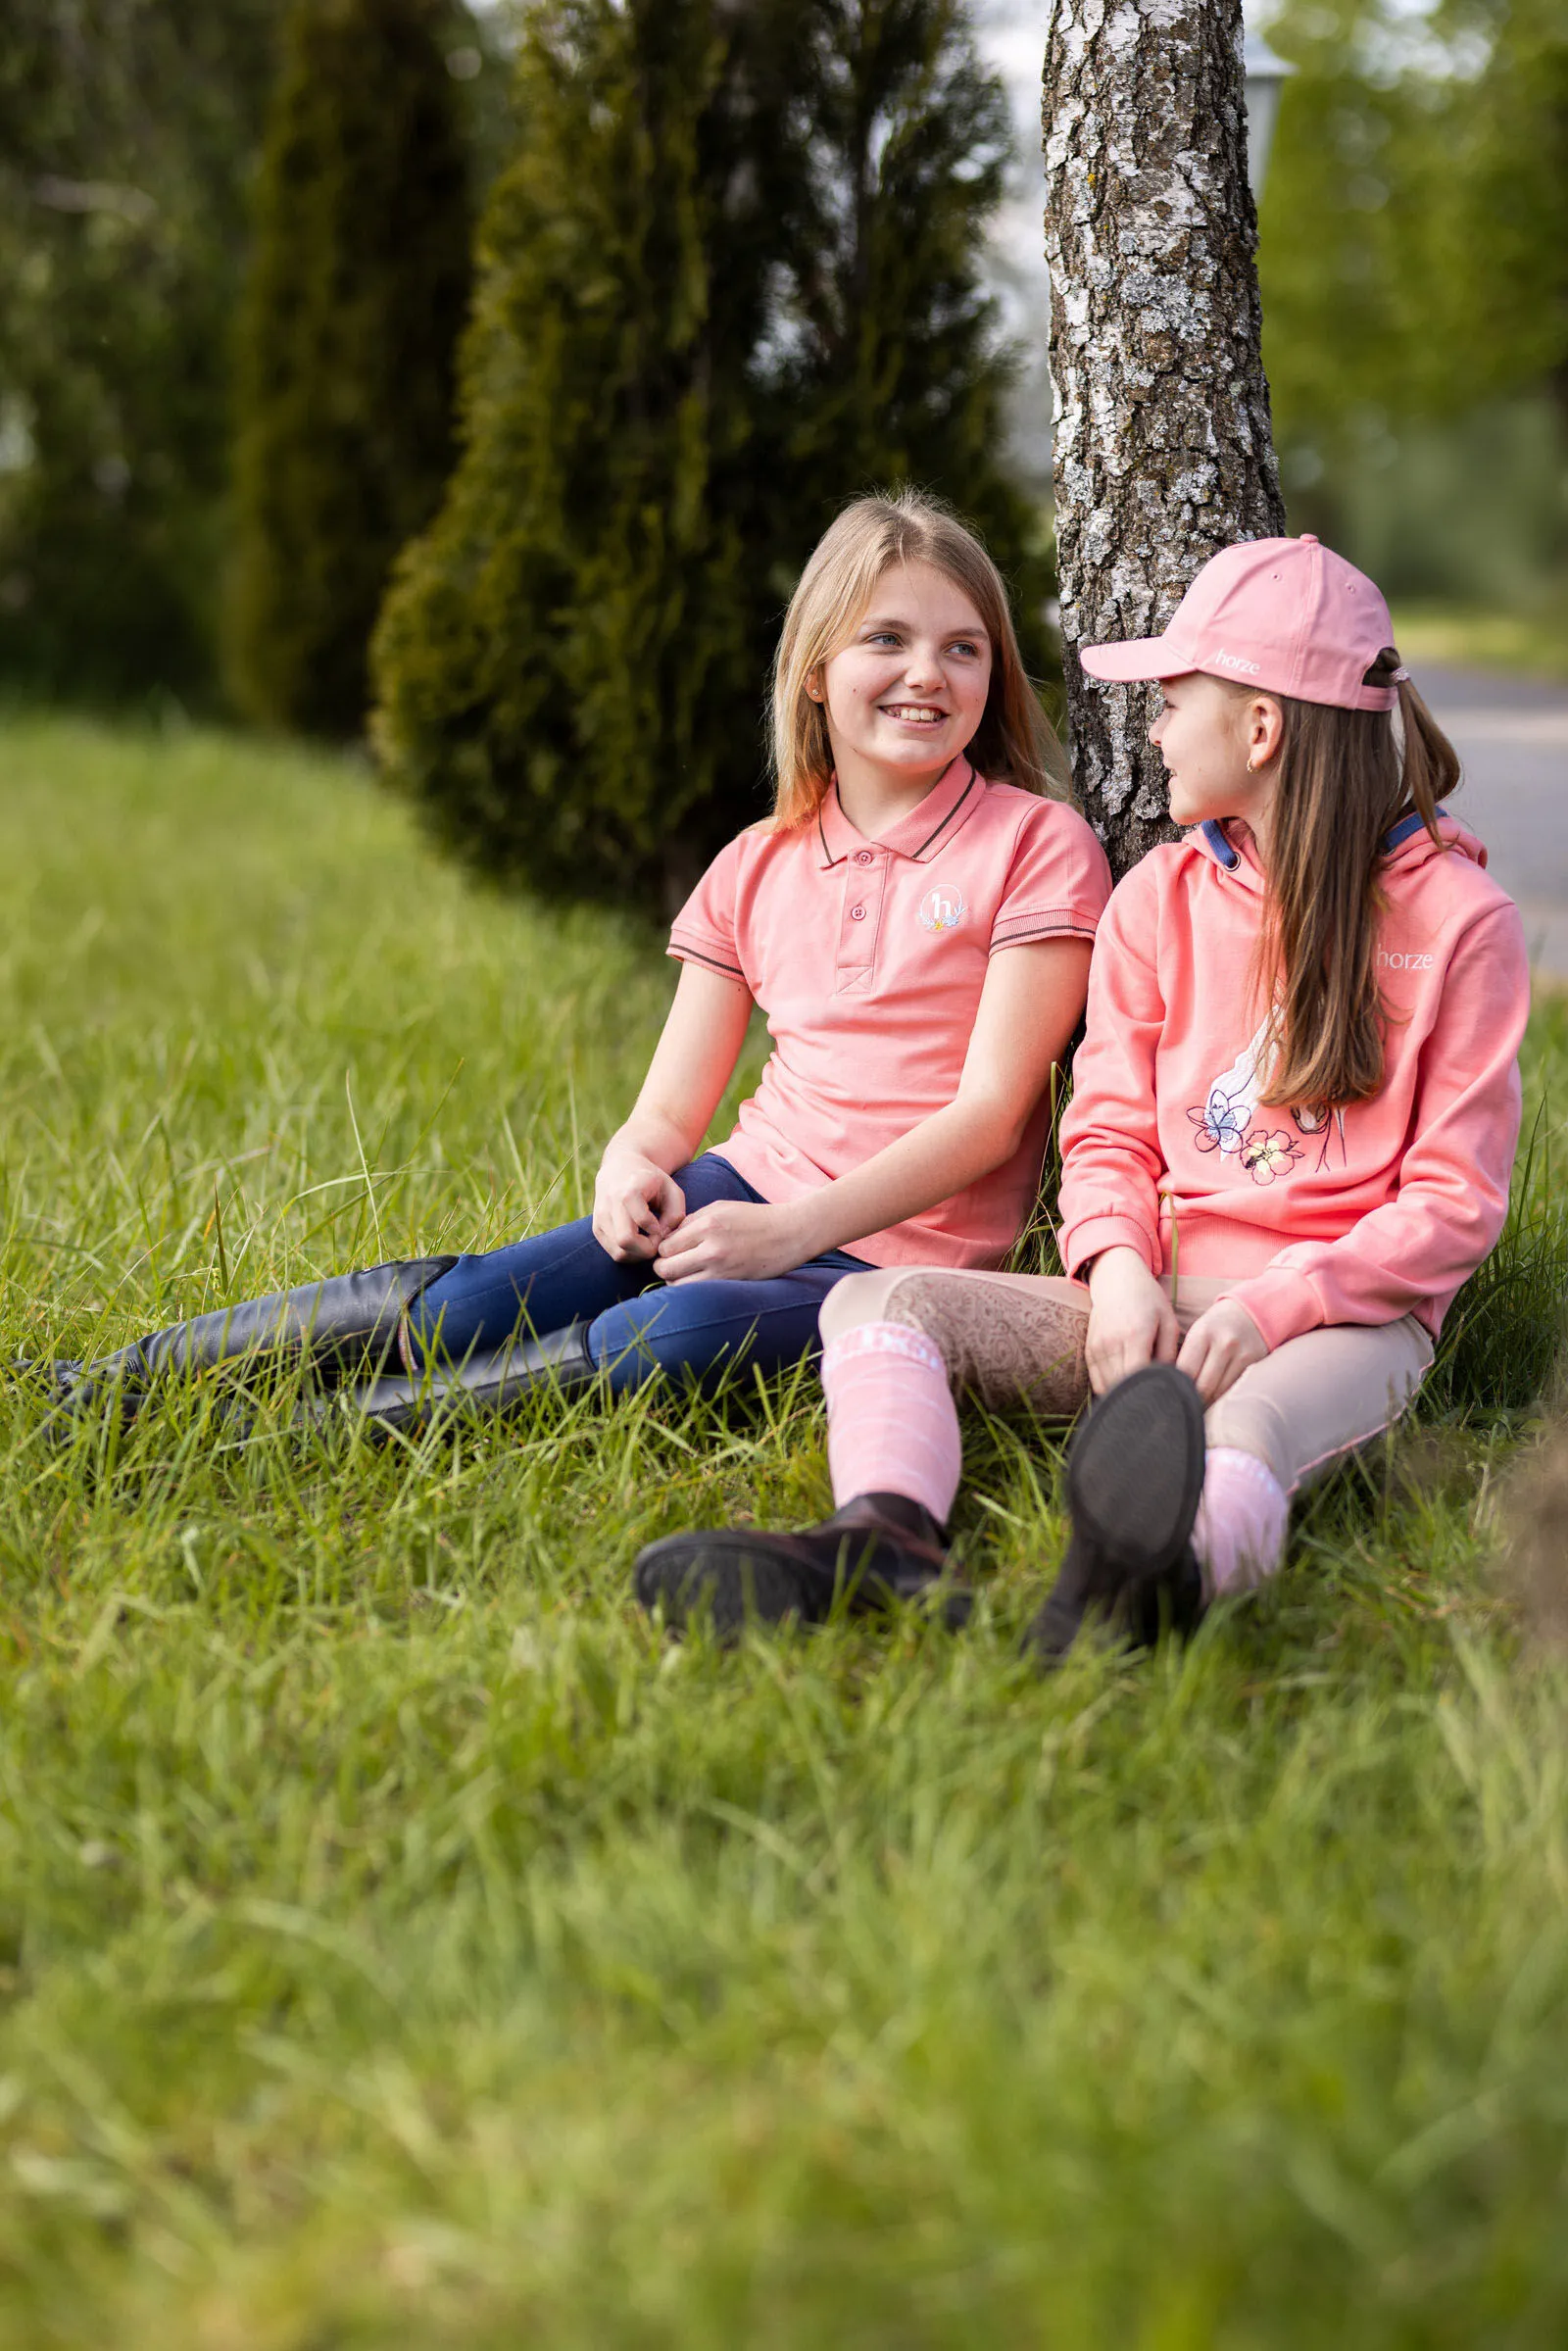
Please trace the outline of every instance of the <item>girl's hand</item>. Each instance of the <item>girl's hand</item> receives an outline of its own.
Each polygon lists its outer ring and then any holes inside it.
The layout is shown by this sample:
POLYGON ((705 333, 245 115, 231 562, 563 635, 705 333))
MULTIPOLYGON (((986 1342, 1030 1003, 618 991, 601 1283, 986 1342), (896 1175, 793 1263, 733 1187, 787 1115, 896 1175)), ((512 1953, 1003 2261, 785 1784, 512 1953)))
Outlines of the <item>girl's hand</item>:
POLYGON ((1206 1406, 1223 1395, 1250 1365, 1263 1359, 1269 1351, 1252 1318, 1237 1300, 1222 1299, 1192 1323, 1177 1358, 1177 1367, 1193 1378, 1206 1406))
POLYGON ((660 1245, 656 1265, 657 1274, 669 1284, 702 1279, 764 1280, 799 1266, 809 1252, 802 1249, 798 1221, 789 1206, 719 1201, 699 1210, 683 1220, 660 1245))
POLYGON ((594 1237, 616 1263, 653 1259, 663 1240, 679 1225, 685 1214, 685 1198, 671 1176, 639 1152, 612 1148, 605 1154, 596 1179, 592 1225, 594 1237))
POLYGON ((1100 1396, 1120 1379, 1152 1362, 1176 1363, 1180 1340, 1175 1312, 1163 1289, 1135 1249, 1115 1247, 1101 1253, 1090 1269, 1091 1309, 1086 1342, 1086 1360, 1093 1392, 1100 1396))

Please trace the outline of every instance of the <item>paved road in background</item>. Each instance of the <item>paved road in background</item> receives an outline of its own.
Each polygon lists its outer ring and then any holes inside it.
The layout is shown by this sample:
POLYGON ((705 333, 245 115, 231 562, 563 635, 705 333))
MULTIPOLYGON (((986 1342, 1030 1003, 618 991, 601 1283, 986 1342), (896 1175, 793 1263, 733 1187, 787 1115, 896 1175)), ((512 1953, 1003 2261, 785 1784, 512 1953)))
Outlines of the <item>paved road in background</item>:
POLYGON ((1457 819, 1481 838, 1489 850, 1489 868, 1520 905, 1534 963, 1540 975, 1568 984, 1568 688, 1418 664, 1415 680, 1463 760, 1464 778, 1450 805, 1457 819))

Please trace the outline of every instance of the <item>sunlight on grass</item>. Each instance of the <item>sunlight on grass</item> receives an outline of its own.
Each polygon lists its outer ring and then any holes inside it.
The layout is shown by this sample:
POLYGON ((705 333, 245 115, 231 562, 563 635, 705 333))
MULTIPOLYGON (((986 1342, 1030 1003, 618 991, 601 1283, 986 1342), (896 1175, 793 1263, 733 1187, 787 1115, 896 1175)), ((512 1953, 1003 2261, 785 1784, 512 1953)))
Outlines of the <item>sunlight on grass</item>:
MULTIPOLYGON (((984 1596, 962 1640, 909 1618, 715 1649, 666 1649, 628 1601, 636 1546, 692 1519, 815 1517, 828 1498, 815 1382, 736 1380, 727 1399, 540 1400, 509 1431, 374 1451, 357 1441, 229 1443, 200 1387, 115 1442, 49 1453, 25 1390, 1 1391, 4 1702, 0 1724, 0 2339, 174 2351, 317 2351, 318 2346, 1103 2346, 1557 2345, 1568 2323, 1568 1784, 1561 1669, 1524 1647, 1492 1575, 1491 1492, 1534 1417, 1562 1316, 1568 1009, 1541 1009, 1528 1053, 1534 1145, 1506 1251, 1465 1301, 1422 1422, 1310 1499, 1278 1586, 1152 1661, 1085 1652, 1051 1686, 1021 1668, 1016 1642, 1060 1544, 1056 1443, 1024 1425, 972 1419, 959 1543, 984 1596)), ((0 733, 7 1352, 75 1354, 116 1346, 152 1322, 376 1256, 492 1243, 581 1207, 599 1145, 635 1086, 672 983, 651 929, 475 894, 429 858, 367 779, 342 764, 202 734, 131 735, 14 716, 0 733)))

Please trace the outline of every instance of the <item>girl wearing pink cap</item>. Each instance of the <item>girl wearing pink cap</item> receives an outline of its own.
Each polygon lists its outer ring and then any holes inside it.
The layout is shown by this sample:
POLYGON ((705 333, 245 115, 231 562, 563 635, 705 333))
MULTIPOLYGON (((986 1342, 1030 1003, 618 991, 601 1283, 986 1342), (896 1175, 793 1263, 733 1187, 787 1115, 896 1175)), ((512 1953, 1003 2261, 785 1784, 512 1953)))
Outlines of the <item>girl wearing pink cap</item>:
POLYGON ((1068 1279, 899 1267, 843 1282, 822 1315, 835 1517, 803 1535, 710 1533, 674 1538, 642 1554, 639 1592, 676 1620, 700 1606, 725 1627, 745 1616, 821 1618, 843 1587, 861 1607, 918 1592, 941 1575, 960 1460, 954 1389, 1067 1418, 1095 1398, 1067 1458, 1071 1542, 1029 1641, 1043 1664, 1063 1655, 1087 1614, 1106 1617, 1134 1640, 1194 1623, 1210 1598, 1254 1585, 1281 1561, 1292 1494, 1392 1423, 1418 1391, 1450 1300, 1497 1241, 1521 1115, 1517 1053, 1529 1004, 1526 954, 1516 907, 1485 872, 1485 851, 1439 808, 1458 780, 1458 760, 1400 666, 1384 599, 1370 580, 1310 537, 1233 545, 1202 568, 1161 637, 1084 650, 1084 669, 1103 682, 1159 681, 1164 705, 1153 726, 1182 840, 1153 850, 1117 886, 1098 935, 1072 1102, 1063 1123, 1059 1241, 1068 1279))
POLYGON ((590 1217, 482 1252, 403 1260, 221 1308, 143 1339, 97 1363, 55 1365, 56 1434, 110 1404, 129 1418, 158 1381, 265 1351, 302 1354, 332 1399, 385 1429, 419 1427, 448 1407, 503 1413, 534 1392, 605 1379, 618 1393, 657 1379, 792 1364, 816 1347, 818 1307, 839 1281, 877 1266, 1001 1264, 1033 1204, 1051 1115, 1051 1077, 1083 1014, 1091 941, 1110 889, 1104 854, 1057 780, 1058 751, 1023 667, 1002 578, 975 536, 931 499, 858 499, 831 526, 809 560, 786 613, 772 689, 776 809, 721 852, 676 919, 669 942, 681 978, 640 1097, 603 1153, 590 1217), (700 1149, 741 1053, 754 1004, 764 1010, 775 1050, 718 1149, 700 1149))

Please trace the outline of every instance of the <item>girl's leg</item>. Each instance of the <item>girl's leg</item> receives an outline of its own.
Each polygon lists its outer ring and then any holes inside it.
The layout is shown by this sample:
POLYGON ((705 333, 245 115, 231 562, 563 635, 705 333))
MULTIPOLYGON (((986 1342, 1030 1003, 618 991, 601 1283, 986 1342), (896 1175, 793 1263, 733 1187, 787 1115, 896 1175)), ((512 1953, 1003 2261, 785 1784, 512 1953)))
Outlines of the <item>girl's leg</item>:
MULTIPOLYGON (((705 1612, 716 1633, 732 1635, 751 1620, 821 1622, 839 1602, 863 1610, 944 1590, 947 1519, 959 1476, 959 1444, 952 1391, 955 1378, 994 1403, 1030 1398, 1048 1410, 1071 1413, 1083 1399, 1082 1327, 1087 1315, 1086 1294, 1071 1284, 961 1273, 894 1271, 860 1272, 837 1281, 821 1307, 831 1468, 838 1509, 824 1524, 790 1535, 752 1528, 698 1530, 648 1545, 636 1563, 636 1589, 643 1603, 678 1626, 705 1612)), ((949 1626, 965 1621, 969 1595, 945 1589, 941 1608, 949 1626)))
POLYGON ((1088 1396, 1084 1350, 1089 1299, 1083 1286, 1054 1278, 893 1268, 842 1282, 822 1309, 823 1384, 829 1414, 829 1465, 837 1504, 865 1494, 905 1495, 945 1525, 956 1493, 962 1459, 954 1391, 962 1388, 994 1410, 1025 1402, 1048 1417, 1072 1418, 1088 1396))
POLYGON ((1388 1325, 1334 1325, 1288 1342, 1250 1369, 1205 1414, 1206 1475, 1193 1540, 1210 1595, 1250 1589, 1274 1571, 1283 1556, 1291 1496, 1391 1427, 1411 1402, 1433 1359, 1432 1339, 1412 1315, 1388 1325))
MULTIPOLYGON (((490 1251, 461 1256, 422 1293, 407 1317, 407 1368, 416 1374, 433 1359, 456 1364, 503 1345, 523 1325, 538 1337, 582 1320, 590 1321, 658 1283, 648 1261, 617 1262, 595 1240, 590 1219, 581 1219, 490 1251)), ((759 1196, 716 1154, 709 1153, 674 1172, 690 1212, 718 1200, 755 1200, 759 1196)))
POLYGON ((630 1392, 661 1376, 707 1381, 742 1363, 766 1373, 789 1367, 817 1349, 819 1316, 824 1299, 851 1275, 854 1261, 835 1254, 767 1281, 697 1280, 671 1285, 659 1282, 598 1313, 586 1333, 587 1350, 616 1395, 630 1392))

